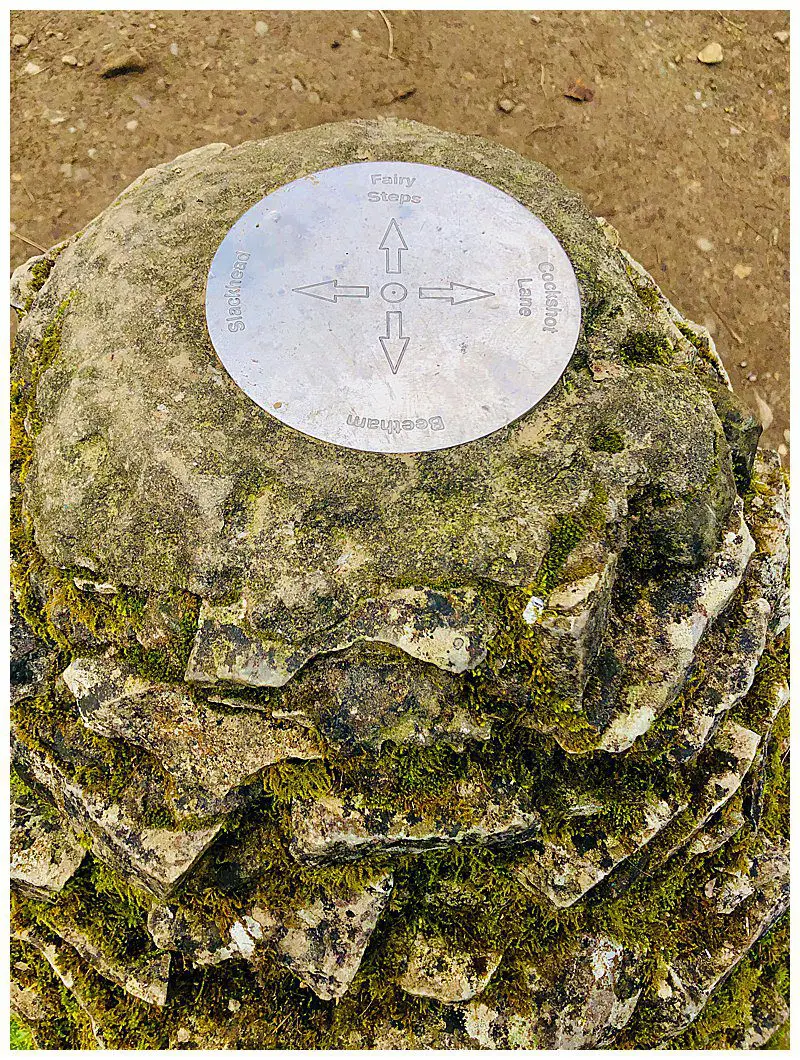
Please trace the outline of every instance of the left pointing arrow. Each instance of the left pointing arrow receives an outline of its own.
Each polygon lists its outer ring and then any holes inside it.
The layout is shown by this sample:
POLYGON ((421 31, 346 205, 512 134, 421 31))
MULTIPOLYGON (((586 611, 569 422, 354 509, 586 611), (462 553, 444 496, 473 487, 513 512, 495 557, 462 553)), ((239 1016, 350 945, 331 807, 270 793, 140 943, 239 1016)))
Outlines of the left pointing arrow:
POLYGON ((312 297, 331 302, 335 302, 340 298, 348 297, 365 298, 369 297, 369 286, 340 286, 336 279, 292 289, 296 293, 300 293, 312 297))

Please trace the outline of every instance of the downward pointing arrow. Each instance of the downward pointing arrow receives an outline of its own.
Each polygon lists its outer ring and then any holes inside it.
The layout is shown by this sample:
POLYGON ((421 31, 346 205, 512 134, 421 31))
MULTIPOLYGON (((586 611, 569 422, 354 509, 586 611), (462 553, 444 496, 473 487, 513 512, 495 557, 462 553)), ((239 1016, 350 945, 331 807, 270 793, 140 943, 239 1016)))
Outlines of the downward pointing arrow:
POLYGON ((402 318, 402 313, 398 311, 386 312, 386 335, 379 339, 393 375, 397 373, 410 338, 403 335, 402 318))
POLYGON ((454 282, 451 282, 448 288, 419 287, 419 298, 424 299, 435 299, 448 300, 451 305, 461 304, 494 296, 494 293, 454 282))
POLYGON ((390 274, 401 274, 401 252, 408 249, 396 220, 392 219, 389 224, 381 242, 379 249, 386 250, 386 272, 390 274))
POLYGON ((369 298, 369 286, 340 286, 335 279, 293 289, 293 292, 335 303, 339 298, 348 297, 369 298))

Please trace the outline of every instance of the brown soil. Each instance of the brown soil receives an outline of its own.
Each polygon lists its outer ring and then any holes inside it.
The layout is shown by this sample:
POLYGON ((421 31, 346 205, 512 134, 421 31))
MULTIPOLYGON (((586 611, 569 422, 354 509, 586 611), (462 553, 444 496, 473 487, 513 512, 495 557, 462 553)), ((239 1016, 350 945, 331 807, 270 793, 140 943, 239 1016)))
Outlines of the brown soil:
POLYGON ((788 44, 773 35, 789 29, 788 12, 538 12, 385 12, 393 29, 393 55, 388 57, 389 32, 380 12, 124 12, 36 11, 11 14, 11 33, 31 38, 27 46, 12 48, 12 265, 35 253, 25 239, 46 248, 86 223, 145 168, 212 140, 233 143, 344 118, 399 115, 449 130, 486 136, 544 162, 619 229, 624 246, 650 270, 679 309, 712 330, 736 387, 770 425, 763 440, 784 452, 788 441, 788 147, 788 44), (99 75, 110 59, 134 48, 146 69, 105 80, 99 75), (711 40, 722 44, 724 61, 703 66, 696 55, 711 40), (578 78, 595 93, 590 103, 565 98, 565 89, 578 78))

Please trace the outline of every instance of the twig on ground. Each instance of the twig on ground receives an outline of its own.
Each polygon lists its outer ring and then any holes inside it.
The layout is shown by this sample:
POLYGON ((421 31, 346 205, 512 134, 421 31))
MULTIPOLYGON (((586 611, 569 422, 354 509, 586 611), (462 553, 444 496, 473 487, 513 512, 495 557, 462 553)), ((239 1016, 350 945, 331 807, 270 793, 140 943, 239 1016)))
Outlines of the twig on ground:
POLYGON ((391 23, 383 11, 379 10, 378 12, 382 18, 387 28, 388 34, 388 43, 387 58, 393 58, 394 39, 393 32, 393 28, 391 23))
POLYGON ((42 247, 37 243, 17 232, 11 234, 26 244, 42 253, 47 253, 47 248, 42 247))
POLYGON ((552 123, 543 125, 533 126, 529 131, 529 135, 541 131, 551 130, 563 127, 564 123, 552 123))
POLYGON ((769 245, 769 239, 758 229, 749 222, 746 218, 742 217, 742 222, 749 228, 758 236, 762 239, 769 245))
POLYGON ((716 306, 713 305, 710 301, 706 300, 707 303, 715 314, 725 326, 737 343, 741 345, 743 344, 743 339, 734 329, 727 319, 723 315, 716 306))
POLYGON ((718 13, 723 21, 732 27, 739 32, 743 32, 747 28, 746 25, 740 25, 734 22, 729 19, 720 11, 718 13))

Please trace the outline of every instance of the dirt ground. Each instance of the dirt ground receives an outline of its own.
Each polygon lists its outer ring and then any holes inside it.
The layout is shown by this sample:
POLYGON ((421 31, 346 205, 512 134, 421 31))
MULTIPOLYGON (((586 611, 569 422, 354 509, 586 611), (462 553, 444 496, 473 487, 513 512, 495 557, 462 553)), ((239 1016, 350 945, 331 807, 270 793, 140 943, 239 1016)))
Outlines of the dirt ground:
POLYGON ((786 455, 788 440, 789 12, 607 12, 385 11, 392 35, 380 11, 178 12, 20 12, 11 14, 11 171, 12 266, 82 227, 145 168, 210 141, 237 142, 350 117, 406 116, 452 131, 482 135, 545 163, 620 231, 624 246, 649 269, 677 307, 712 331, 735 385, 768 426, 763 439, 786 455), (104 79, 103 67, 134 49, 140 71, 104 79), (592 101, 566 99, 564 89, 578 78, 594 92, 592 101), (723 62, 704 66, 696 56, 711 41, 722 45, 723 62))

